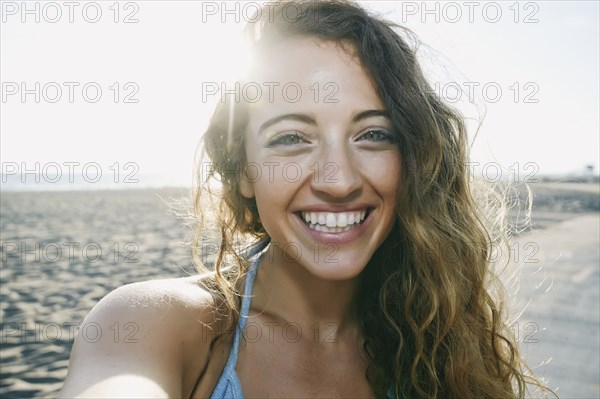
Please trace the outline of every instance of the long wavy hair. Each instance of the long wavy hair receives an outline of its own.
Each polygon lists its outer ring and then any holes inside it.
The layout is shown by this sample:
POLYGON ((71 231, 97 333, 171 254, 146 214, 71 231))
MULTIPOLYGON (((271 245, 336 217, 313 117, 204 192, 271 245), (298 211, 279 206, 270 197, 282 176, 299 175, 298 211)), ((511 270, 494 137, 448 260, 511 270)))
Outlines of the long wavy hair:
MULTIPOLYGON (((270 4, 258 13, 246 31, 254 52, 293 37, 308 36, 327 41, 352 43, 360 61, 375 82, 377 91, 399 136, 398 144, 403 164, 400 188, 397 193, 397 221, 392 231, 365 268, 356 300, 364 338, 364 348, 369 360, 366 377, 377 397, 384 397, 390 386, 398 398, 525 398, 530 384, 547 391, 523 362, 505 314, 503 289, 490 259, 494 247, 502 242, 502 226, 476 198, 468 167, 468 142, 463 115, 450 107, 432 90, 417 61, 417 40, 412 31, 372 15, 356 3, 348 1, 288 1, 270 4)), ((240 192, 241 169, 245 162, 244 130, 248 117, 248 105, 243 100, 218 104, 202 142, 203 151, 194 192, 194 207, 196 222, 194 257, 199 269, 206 272, 205 240, 211 239, 218 243, 210 287, 218 298, 227 318, 239 317, 239 284, 249 267, 239 244, 268 238, 254 200, 243 197, 240 192), (207 215, 216 216, 210 225, 207 215), (220 181, 218 189, 209 182, 220 181), (211 198, 210 207, 205 194, 211 198)))

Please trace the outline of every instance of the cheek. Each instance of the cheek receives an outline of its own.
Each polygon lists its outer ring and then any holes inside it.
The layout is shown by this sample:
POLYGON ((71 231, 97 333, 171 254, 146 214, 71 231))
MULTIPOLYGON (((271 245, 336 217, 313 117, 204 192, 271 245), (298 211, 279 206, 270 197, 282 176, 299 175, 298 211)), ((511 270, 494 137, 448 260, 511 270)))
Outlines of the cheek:
POLYGON ((401 179, 401 161, 398 152, 389 151, 370 158, 368 161, 363 163, 363 170, 370 180, 375 186, 382 196, 395 198, 396 193, 401 179))
POLYGON ((263 174, 254 183, 254 189, 257 206, 262 218, 268 218, 272 215, 285 208, 290 199, 290 185, 284 181, 281 180, 281 176, 277 174, 263 168, 263 174))
POLYGON ((260 220, 266 232, 275 240, 282 240, 284 232, 285 221, 289 216, 287 210, 287 205, 289 202, 289 196, 284 196, 281 190, 273 189, 274 183, 268 183, 256 187, 256 195, 255 197, 260 220))

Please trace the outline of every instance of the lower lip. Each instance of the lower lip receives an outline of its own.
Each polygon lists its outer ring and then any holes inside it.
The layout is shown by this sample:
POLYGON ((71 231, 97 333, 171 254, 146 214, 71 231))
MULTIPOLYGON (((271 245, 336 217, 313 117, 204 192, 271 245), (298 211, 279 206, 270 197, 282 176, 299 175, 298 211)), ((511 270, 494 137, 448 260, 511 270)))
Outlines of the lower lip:
POLYGON ((371 210, 367 218, 360 224, 358 226, 346 231, 333 233, 331 232, 323 232, 311 229, 296 213, 294 216, 303 229, 316 241, 331 244, 344 244, 355 240, 363 234, 371 222, 374 210, 371 210))

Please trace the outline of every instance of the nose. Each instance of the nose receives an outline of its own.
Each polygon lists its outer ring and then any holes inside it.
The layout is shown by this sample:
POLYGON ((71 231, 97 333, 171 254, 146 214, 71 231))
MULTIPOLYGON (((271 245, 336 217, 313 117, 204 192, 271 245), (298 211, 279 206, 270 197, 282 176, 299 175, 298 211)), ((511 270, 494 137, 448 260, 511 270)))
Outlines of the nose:
POLYGON ((345 198, 360 190, 363 182, 362 177, 358 168, 359 166, 355 159, 353 159, 351 151, 343 145, 331 145, 323 144, 318 161, 311 167, 312 173, 311 186, 314 190, 336 198, 345 198))

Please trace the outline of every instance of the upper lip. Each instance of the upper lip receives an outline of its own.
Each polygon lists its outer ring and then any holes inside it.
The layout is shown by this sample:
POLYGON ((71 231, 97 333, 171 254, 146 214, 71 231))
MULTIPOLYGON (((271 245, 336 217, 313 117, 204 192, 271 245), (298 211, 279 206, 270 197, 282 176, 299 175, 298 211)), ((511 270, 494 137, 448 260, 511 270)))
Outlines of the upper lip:
POLYGON ((337 205, 331 204, 316 204, 296 209, 294 212, 348 212, 364 210, 373 208, 373 206, 366 204, 341 204, 337 205))

